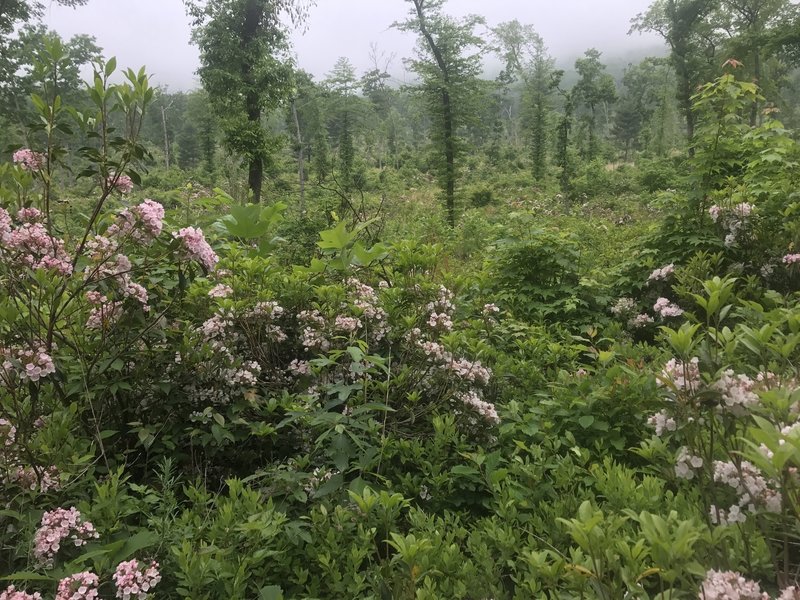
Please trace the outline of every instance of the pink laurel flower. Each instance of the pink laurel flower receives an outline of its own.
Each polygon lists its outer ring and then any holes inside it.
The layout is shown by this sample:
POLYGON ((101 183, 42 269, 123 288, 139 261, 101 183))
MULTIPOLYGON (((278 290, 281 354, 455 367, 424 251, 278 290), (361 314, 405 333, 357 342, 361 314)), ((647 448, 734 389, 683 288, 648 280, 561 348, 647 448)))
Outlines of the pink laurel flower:
POLYGON ((165 214, 164 206, 150 199, 146 199, 137 206, 123 209, 117 216, 117 220, 107 229, 106 236, 118 239, 130 238, 140 243, 149 244, 160 235, 163 229, 163 221, 165 214))
POLYGON ((748 580, 738 573, 729 571, 724 572, 709 570, 701 586, 699 600, 769 600, 769 595, 765 592, 761 592, 759 584, 754 581, 748 580))
POLYGON ((98 596, 99 579, 97 575, 90 572, 86 571, 71 575, 60 580, 55 600, 96 600, 98 596))
POLYGON ((682 315, 684 311, 677 305, 662 297, 657 300, 652 309, 663 318, 673 317, 677 317, 682 315))
POLYGON ((30 594, 24 591, 16 589, 14 585, 10 585, 5 591, 0 592, 0 600, 42 600, 41 594, 37 592, 30 594))
POLYGON ((73 507, 69 509, 60 508, 44 513, 41 524, 34 537, 34 555, 38 562, 46 566, 52 566, 55 557, 64 541, 68 539, 77 547, 84 545, 89 539, 97 539, 99 535, 92 523, 83 520, 79 511, 73 507))
POLYGON ((35 152, 29 149, 25 148, 13 153, 12 158, 13 162, 25 170, 36 172, 41 171, 44 166, 46 158, 44 154, 35 152))
MULTIPOLYGON (((66 277, 72 273, 72 263, 66 252, 63 240, 51 236, 42 224, 37 222, 26 222, 5 235, 4 244, 12 253, 11 262, 26 267, 36 270, 53 270, 66 277)), ((26 217, 31 213, 26 213, 26 217)))
POLYGON ((131 178, 124 174, 118 174, 111 172, 106 179, 106 185, 114 191, 117 191, 122 194, 129 194, 133 189, 133 182, 131 178))
POLYGON ((116 598, 123 600, 145 600, 150 592, 161 580, 158 563, 153 561, 148 564, 141 564, 135 559, 121 563, 117 566, 113 578, 117 590, 116 598))
POLYGON ((783 257, 782 262, 787 265, 791 265, 795 264, 800 263, 800 253, 794 253, 792 254, 788 254, 783 257))
POLYGON ((173 233, 174 237, 181 241, 184 254, 188 259, 197 261, 208 271, 214 270, 219 258, 206 240, 201 229, 192 227, 185 227, 173 233))

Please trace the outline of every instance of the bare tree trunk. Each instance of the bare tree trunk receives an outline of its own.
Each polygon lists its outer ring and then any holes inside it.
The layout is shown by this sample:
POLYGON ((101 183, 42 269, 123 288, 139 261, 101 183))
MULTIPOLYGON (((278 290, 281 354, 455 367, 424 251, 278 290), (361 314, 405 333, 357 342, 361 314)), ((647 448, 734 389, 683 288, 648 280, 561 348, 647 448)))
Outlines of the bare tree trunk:
POLYGON ((170 151, 168 134, 167 125, 166 113, 167 107, 161 106, 162 125, 164 140, 164 145, 165 163, 166 169, 170 169, 170 151))
POLYGON ((291 106, 293 118, 295 124, 298 149, 298 172, 300 191, 300 207, 301 213, 305 213, 305 168, 304 151, 302 137, 298 115, 296 108, 296 100, 292 98, 291 106))

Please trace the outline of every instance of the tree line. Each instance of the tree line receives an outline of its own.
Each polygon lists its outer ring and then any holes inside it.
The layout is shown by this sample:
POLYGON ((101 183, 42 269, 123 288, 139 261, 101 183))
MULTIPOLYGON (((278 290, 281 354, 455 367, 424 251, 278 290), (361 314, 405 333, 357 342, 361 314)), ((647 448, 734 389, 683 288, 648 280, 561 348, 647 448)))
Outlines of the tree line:
MULTIPOLYGON (((654 32, 663 38, 667 51, 663 57, 646 57, 613 75, 598 49, 588 48, 569 71, 560 69, 534 25, 512 21, 490 26, 479 14, 456 18, 446 13, 446 0, 406 0, 408 17, 392 26, 417 38, 415 54, 402 60, 415 79, 411 85, 394 85, 389 71, 397 67, 396 58, 371 47, 369 70, 359 74, 348 58, 341 57, 320 82, 293 64, 288 28, 302 22, 313 6, 303 0, 184 0, 193 24, 192 41, 200 50, 202 90, 174 93, 161 89, 142 134, 163 166, 214 173, 222 162, 234 160, 246 172, 250 201, 261 202, 264 178, 274 172, 276 156, 289 151, 295 161, 302 204, 306 182, 327 186, 342 198, 342 208, 363 183, 366 170, 411 167, 435 176, 451 224, 455 223, 458 182, 467 155, 481 154, 494 163, 523 158, 536 182, 556 177, 563 193, 568 194, 578 165, 596 160, 627 161, 637 155, 666 156, 674 151, 694 153, 695 120, 691 101, 699 86, 719 73, 723 63, 732 64, 760 86, 764 100, 755 101, 750 108, 750 123, 756 125, 767 111, 781 111, 791 125, 799 119, 800 11, 791 0, 658 0, 631 21, 631 33, 654 32), (484 64, 489 55, 498 57, 503 67, 495 78, 486 78, 484 64)), ((46 80, 35 57, 43 52, 57 55, 59 91, 80 107, 80 67, 99 58, 101 50, 89 35, 64 41, 36 21, 43 5, 29 0, 5 0, 0 3, 0 115, 7 144, 22 143, 17 134, 32 112, 28 99, 46 80)), ((65 5, 84 4, 86 0, 58 0, 65 5)))

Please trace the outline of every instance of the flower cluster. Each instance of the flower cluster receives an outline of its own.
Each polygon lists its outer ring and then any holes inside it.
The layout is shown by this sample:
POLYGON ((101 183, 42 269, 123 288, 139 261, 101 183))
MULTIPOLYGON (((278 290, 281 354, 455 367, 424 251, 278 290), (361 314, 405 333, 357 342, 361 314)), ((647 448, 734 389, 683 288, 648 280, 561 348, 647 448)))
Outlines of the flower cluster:
POLYGON ((10 471, 4 483, 15 484, 24 489, 46 493, 51 490, 56 491, 61 488, 61 484, 57 468, 53 466, 43 470, 38 475, 34 468, 29 466, 18 466, 10 471))
POLYGON ((728 571, 724 572, 709 570, 701 586, 699 600, 769 600, 768 594, 761 591, 758 583, 744 578, 740 573, 728 571))
MULTIPOLYGON (((464 358, 456 358, 440 344, 437 342, 425 340, 421 338, 416 341, 418 346, 430 361, 443 370, 451 372, 461 379, 473 383, 488 384, 491 377, 491 370, 483 366, 480 361, 470 361, 464 358)), ((419 329, 413 331, 419 333, 419 329)))
POLYGON ((635 316, 628 320, 628 326, 632 329, 638 329, 646 326, 653 323, 654 319, 649 315, 645 313, 642 313, 635 316))
POLYGON ((347 333, 353 333, 362 327, 362 323, 358 318, 341 315, 337 315, 335 319, 334 326, 336 330, 347 333))
POLYGON ((753 390, 757 383, 744 374, 735 375, 733 370, 729 370, 724 371, 720 379, 711 386, 721 392, 722 400, 722 408, 728 410, 734 414, 740 416, 746 414, 747 410, 759 404, 759 398, 753 390))
POLYGON ((677 428, 676 420, 669 416, 666 411, 663 410, 649 417, 647 421, 648 425, 654 428, 657 436, 661 437, 666 432, 674 432, 677 428))
POLYGON ((493 303, 488 303, 483 306, 482 311, 483 316, 486 317, 497 315, 500 311, 499 307, 493 303))
POLYGON ((611 308, 611 313, 618 316, 626 316, 635 312, 637 307, 634 299, 627 297, 620 297, 611 308))
POLYGON ((0 246, 4 246, 7 245, 10 239, 10 235, 12 230, 12 220, 10 214, 0 206, 0 246))
POLYGON ((738 497, 738 502, 732 506, 728 511, 712 506, 710 510, 712 522, 722 525, 746 521, 746 516, 743 511, 754 512, 757 504, 769 512, 780 512, 782 504, 781 494, 770 487, 758 467, 747 461, 742 461, 738 466, 732 462, 714 461, 714 481, 728 486, 734 490, 738 497))
POLYGON ((676 458, 675 469, 676 476, 680 478, 690 480, 694 478, 694 470, 699 469, 703 466, 704 461, 701 457, 690 454, 687 448, 682 447, 679 452, 676 458))
POLYGON ((500 423, 500 419, 497 413, 496 408, 493 404, 485 401, 480 397, 479 393, 474 390, 469 391, 458 395, 458 399, 466 405, 474 410, 484 419, 488 422, 496 425, 500 423))
POLYGON ((35 152, 29 149, 25 148, 13 153, 12 158, 13 162, 25 170, 34 171, 41 171, 44 166, 46 159, 44 154, 35 152))
POLYGON ((776 600, 800 600, 800 588, 794 586, 790 586, 782 590, 781 595, 776 600))
POLYGON ((677 305, 671 302, 667 298, 659 297, 652 309, 663 318, 673 317, 677 317, 682 315, 684 311, 677 305))
POLYGON ((118 301, 112 302, 108 302, 106 297, 104 296, 105 301, 91 309, 85 327, 90 330, 107 331, 119 320, 123 313, 122 302, 118 301))
POLYGON ((153 561, 148 564, 141 564, 136 559, 120 563, 116 568, 113 578, 117 590, 116 597, 122 600, 129 600, 133 599, 142 600, 146 599, 149 593, 161 580, 158 563, 153 561))
POLYGON ((0 592, 0 600, 42 600, 41 594, 37 592, 30 594, 24 591, 17 590, 14 585, 10 585, 5 591, 0 592))
POLYGON ((6 233, 2 232, 9 225, 2 225, 7 221, 0 212, 0 234, 2 234, 2 242, 6 249, 10 251, 12 263, 23 267, 27 267, 35 270, 52 270, 64 276, 70 275, 73 269, 71 261, 65 250, 64 241, 50 235, 40 222, 30 222, 31 215, 28 211, 20 216, 27 220, 21 223, 16 229, 9 229, 6 233))
POLYGON ((55 600, 94 600, 98 598, 98 593, 99 579, 97 575, 91 572, 85 571, 67 577, 60 580, 55 600))
POLYGON ((16 438, 16 427, 8 420, 0 418, 0 447, 9 447, 14 445, 16 438))
POLYGON ((113 191, 117 191, 122 194, 129 194, 133 189, 133 182, 131 178, 124 174, 118 174, 111 172, 106 179, 106 186, 113 191))
POLYGON ((351 278, 346 282, 349 288, 353 306, 367 322, 369 338, 376 342, 383 340, 389 332, 389 328, 387 323, 388 317, 387 313, 379 305, 379 299, 377 294, 373 288, 355 278, 351 278))
POLYGON ((116 222, 109 227, 106 233, 108 237, 123 239, 129 237, 140 243, 149 244, 162 233, 165 212, 161 204, 150 199, 145 199, 142 203, 131 208, 124 208, 117 216, 116 222))
POLYGON ((305 310, 297 314, 297 319, 300 323, 305 325, 302 332, 302 344, 307 351, 316 350, 323 352, 327 352, 332 344, 324 332, 326 325, 325 319, 317 309, 309 311, 305 310))
POLYGON ((654 270, 649 276, 648 281, 662 281, 666 280, 674 274, 675 269, 675 265, 671 263, 665 266, 654 270))
POLYGON ((795 264, 800 263, 800 253, 794 253, 792 254, 788 254, 783 257, 782 262, 787 265, 791 265, 795 264))
POLYGON ((668 382, 678 390, 692 393, 698 390, 701 383, 701 379, 699 365, 699 359, 696 356, 686 363, 674 358, 666 363, 659 379, 659 383, 664 383, 668 382))
POLYGON ((60 508, 44 513, 41 524, 34 537, 34 555, 39 562, 45 565, 51 565, 62 544, 65 540, 70 539, 76 547, 82 546, 90 539, 95 539, 100 537, 91 522, 82 520, 80 512, 73 507, 68 510, 60 508))
POLYGON ((215 286, 208 292, 208 296, 212 298, 225 298, 229 296, 233 293, 233 289, 229 286, 225 284, 220 283, 215 286))
POLYGON ((206 240, 201 229, 192 227, 185 227, 173 233, 174 237, 181 241, 184 253, 187 259, 198 261, 207 271, 213 271, 219 259, 217 255, 206 240))
POLYGON ((0 348, 0 355, 4 358, 0 366, 0 374, 16 374, 21 381, 35 382, 55 372, 55 366, 52 357, 46 352, 44 346, 33 349, 26 349, 18 348, 4 349, 0 348))
POLYGON ((720 224, 727 233, 724 241, 725 247, 730 247, 735 245, 740 241, 745 230, 754 211, 754 207, 751 203, 741 202, 730 208, 722 207, 718 205, 714 205, 709 208, 709 214, 714 222, 720 224))

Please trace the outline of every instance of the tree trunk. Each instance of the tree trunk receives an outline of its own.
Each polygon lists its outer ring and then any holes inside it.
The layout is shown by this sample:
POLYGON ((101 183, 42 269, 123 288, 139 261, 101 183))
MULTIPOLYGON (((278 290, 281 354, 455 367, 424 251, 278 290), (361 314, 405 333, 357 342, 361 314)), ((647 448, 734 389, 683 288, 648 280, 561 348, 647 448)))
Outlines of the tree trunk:
POLYGON ((452 103, 449 87, 451 83, 449 68, 439 47, 428 29, 423 8, 424 0, 413 0, 417 15, 421 33, 425 40, 436 62, 443 81, 441 93, 442 104, 444 157, 445 161, 444 180, 446 208, 448 215, 448 222, 451 227, 455 227, 455 158, 456 152, 454 119, 452 103))
MULTIPOLYGON (((755 83, 760 86, 762 85, 761 79, 762 75, 761 55, 757 46, 754 50, 753 62, 754 70, 754 75, 755 83)), ((751 108, 750 119, 750 123, 751 127, 754 127, 760 123, 759 114, 759 105, 758 100, 755 100, 751 108)))
POLYGON ((455 226, 455 181, 456 177, 455 168, 455 149, 454 130, 452 108, 450 95, 448 91, 444 90, 442 94, 443 122, 444 143, 445 155, 445 194, 448 222, 452 228, 455 226))
MULTIPOLYGON (((250 157, 248 179, 248 187, 252 194, 252 202, 256 204, 260 203, 263 181, 263 148, 254 148, 250 157)), ((248 113, 248 121, 255 127, 261 128, 261 110, 258 103, 258 99, 255 93, 249 93, 246 100, 248 113)))
POLYGON ((161 106, 162 125, 164 139, 164 143, 165 163, 166 169, 170 169, 170 151, 168 133, 167 126, 166 111, 166 107, 161 106))
POLYGON ((300 191, 300 207, 301 213, 305 212, 305 168, 304 153, 302 137, 298 115, 296 108, 296 100, 292 98, 291 106, 293 119, 295 125, 298 148, 298 172, 300 191))

